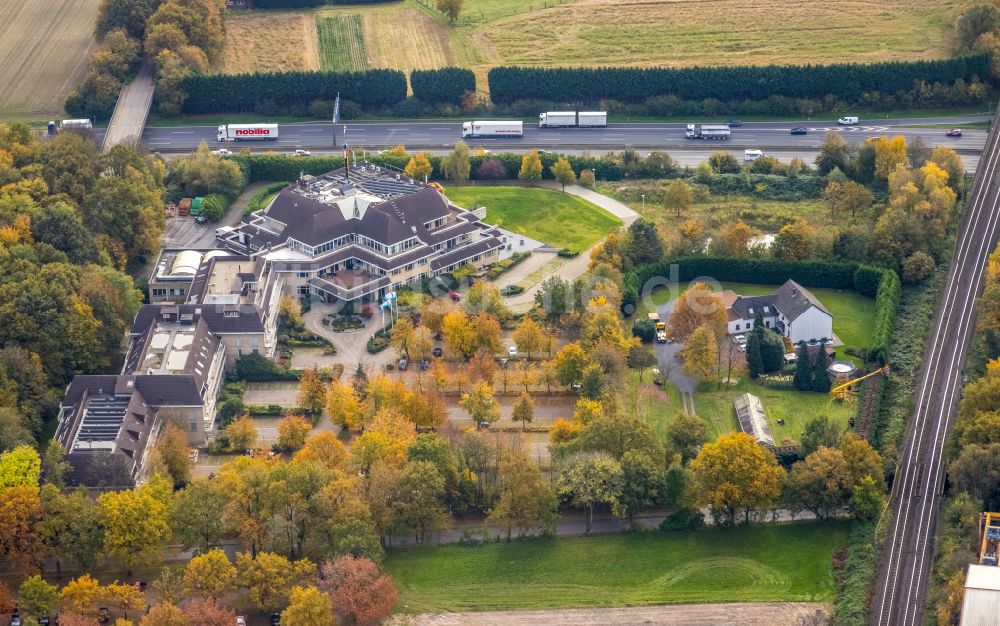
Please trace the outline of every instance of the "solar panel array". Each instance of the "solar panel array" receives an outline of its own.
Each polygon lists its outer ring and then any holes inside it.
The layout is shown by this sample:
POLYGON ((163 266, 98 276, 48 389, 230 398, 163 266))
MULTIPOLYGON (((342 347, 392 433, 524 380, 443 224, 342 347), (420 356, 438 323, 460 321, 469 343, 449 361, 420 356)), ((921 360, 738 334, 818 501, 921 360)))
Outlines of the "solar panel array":
POLYGON ((95 449, 112 449, 125 417, 129 401, 129 397, 96 397, 90 399, 85 410, 84 416, 72 448, 73 451, 95 449))

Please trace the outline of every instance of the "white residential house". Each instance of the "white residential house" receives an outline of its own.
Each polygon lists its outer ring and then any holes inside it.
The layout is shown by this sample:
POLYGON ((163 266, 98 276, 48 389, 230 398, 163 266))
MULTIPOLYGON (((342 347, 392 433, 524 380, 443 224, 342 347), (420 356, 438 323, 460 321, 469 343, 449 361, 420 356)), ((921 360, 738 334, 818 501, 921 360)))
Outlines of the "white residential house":
POLYGON ((833 340, 832 315, 811 292, 792 280, 788 280, 771 295, 761 296, 740 296, 730 291, 723 292, 719 294, 726 308, 728 317, 728 331, 730 335, 745 334, 752 330, 758 313, 762 316, 765 327, 774 329, 790 339, 793 344, 803 341, 833 340))

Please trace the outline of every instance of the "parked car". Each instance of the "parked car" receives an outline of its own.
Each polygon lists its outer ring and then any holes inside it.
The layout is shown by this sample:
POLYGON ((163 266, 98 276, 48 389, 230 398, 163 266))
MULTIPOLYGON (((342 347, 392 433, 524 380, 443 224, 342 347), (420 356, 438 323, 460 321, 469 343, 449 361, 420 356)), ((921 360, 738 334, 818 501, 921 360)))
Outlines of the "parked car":
POLYGON ((461 300, 461 295, 459 292, 455 291, 449 291, 447 295, 453 301, 457 301, 461 300))
POLYGON ((44 616, 40 618, 38 622, 39 626, 49 626, 53 623, 50 617, 48 616, 44 616))
POLYGON ((405 359, 400 359, 397 366, 399 371, 406 371, 408 368, 408 360, 404 358, 405 359))
POLYGON ((236 619, 236 626, 246 626, 246 617, 244 616, 237 616, 236 619))
POLYGON ((510 345, 507 352, 509 357, 516 357, 518 353, 517 348, 515 345, 510 345))
POLYGON ((443 356, 443 349, 440 347, 434 347, 432 350, 432 355, 435 357, 439 358, 443 356))
POLYGON ((221 148, 216 150, 212 151, 213 154, 220 157, 225 157, 232 156, 233 152, 225 148, 221 148))
POLYGON ((808 131, 807 132, 807 128, 803 127, 795 127, 791 129, 790 134, 793 135, 806 135, 808 131))
POLYGON ((961 129, 955 128, 951 129, 950 129, 946 132, 946 136, 951 137, 961 137, 962 133, 961 129))
POLYGON ((747 341, 748 341, 746 336, 741 334, 742 335, 737 335, 733 337, 733 342, 740 345, 746 345, 747 341))
POLYGON ((11 623, 10 621, 11 626, 22 626, 22 620, 20 616, 21 615, 15 614, 11 616, 11 623))
POLYGON ((424 358, 420 360, 419 366, 421 371, 425 371, 429 368, 430 362, 428 359, 424 358))
POLYGON ((306 157, 311 156, 311 152, 307 150, 301 149, 297 149, 293 152, 293 156, 298 157, 306 157))
POLYGON ((201 225, 207 223, 208 219, 204 214, 203 215, 199 215, 195 220, 197 224, 201 225))
POLYGON ((273 613, 270 618, 270 622, 271 626, 280 626, 280 614, 276 613, 273 613))
POLYGON ((735 120, 730 120, 725 124, 731 128, 738 128, 742 127, 742 122, 743 121, 734 119, 735 120))

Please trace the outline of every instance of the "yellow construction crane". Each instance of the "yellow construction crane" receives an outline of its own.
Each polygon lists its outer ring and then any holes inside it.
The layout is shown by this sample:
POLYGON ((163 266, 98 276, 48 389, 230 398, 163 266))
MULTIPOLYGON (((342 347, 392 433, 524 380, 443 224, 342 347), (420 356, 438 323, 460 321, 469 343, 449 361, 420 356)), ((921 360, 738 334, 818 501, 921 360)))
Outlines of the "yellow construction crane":
POLYGON ((830 393, 834 395, 837 399, 846 400, 850 390, 853 386, 871 377, 881 374, 887 374, 890 370, 889 365, 885 365, 885 366, 863 376, 849 381, 831 389, 830 393))

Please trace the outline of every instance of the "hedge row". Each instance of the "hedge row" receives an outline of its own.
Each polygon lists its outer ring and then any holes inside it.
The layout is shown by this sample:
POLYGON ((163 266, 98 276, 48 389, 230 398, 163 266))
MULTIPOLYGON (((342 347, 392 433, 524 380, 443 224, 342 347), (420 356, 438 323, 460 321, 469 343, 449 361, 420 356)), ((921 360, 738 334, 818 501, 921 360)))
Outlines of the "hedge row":
POLYGON ((339 93, 342 98, 369 107, 393 104, 406 98, 407 84, 405 73, 396 70, 375 69, 359 72, 290 72, 229 75, 218 74, 206 75, 194 74, 184 77, 183 89, 187 94, 183 112, 190 114, 254 111, 264 100, 277 107, 306 106, 316 100, 334 100, 339 93))
POLYGON ((686 282, 701 278, 733 282, 779 285, 790 279, 806 287, 817 288, 850 289, 869 297, 876 296, 876 320, 871 340, 870 359, 886 363, 900 292, 900 282, 897 273, 890 269, 853 262, 823 261, 788 261, 770 258, 687 257, 640 266, 624 276, 622 310, 629 316, 637 309, 642 291, 655 278, 686 282))
POLYGON ((570 103, 588 103, 607 97, 624 102, 639 102, 654 96, 672 94, 687 100, 715 99, 722 100, 763 100, 775 94, 797 98, 821 98, 831 95, 850 101, 856 101, 866 92, 892 92, 911 89, 915 81, 951 83, 956 80, 989 79, 989 63, 986 53, 939 60, 901 61, 869 64, 664 68, 602 67, 590 68, 493 67, 488 74, 489 92, 494 103, 509 103, 522 99, 538 99, 570 103))
MULTIPOLYGON (((313 157, 292 157, 285 155, 248 154, 237 154, 229 157, 242 168, 247 183, 262 181, 294 181, 301 172, 318 175, 344 166, 344 158, 339 156, 313 157)), ((523 154, 503 153, 471 157, 471 180, 502 179, 517 179, 523 154), (479 176, 479 166, 489 160, 499 161, 503 169, 502 175, 484 178, 479 176)), ((593 170, 597 179, 611 181, 621 180, 625 173, 620 163, 605 157, 566 156, 577 175, 584 169, 593 170)), ((376 164, 404 169, 410 157, 383 154, 369 157, 368 161, 376 164)), ((561 155, 545 153, 539 156, 543 166, 543 178, 552 179, 549 168, 561 155)), ((441 178, 440 168, 441 156, 428 156, 433 169, 431 178, 441 178)))
POLYGON ((413 70, 410 75, 410 81, 414 97, 426 103, 459 103, 466 92, 476 92, 476 80, 475 75, 471 70, 454 67, 447 67, 438 69, 426 70, 413 70))
POLYGON ((885 270, 878 286, 876 298, 875 320, 871 340, 871 345, 868 358, 873 361, 877 361, 883 364, 888 363, 889 348, 891 344, 893 330, 895 326, 897 313, 902 290, 899 278, 895 271, 885 270))

